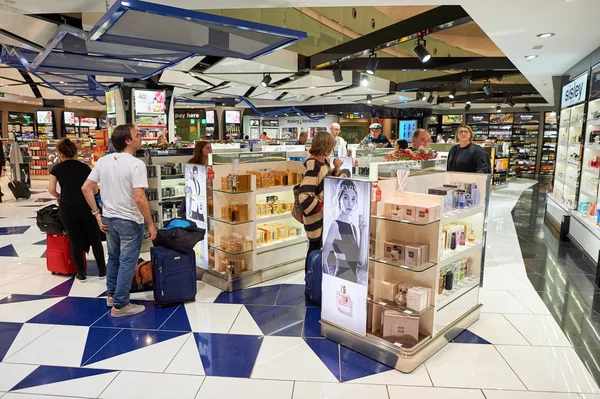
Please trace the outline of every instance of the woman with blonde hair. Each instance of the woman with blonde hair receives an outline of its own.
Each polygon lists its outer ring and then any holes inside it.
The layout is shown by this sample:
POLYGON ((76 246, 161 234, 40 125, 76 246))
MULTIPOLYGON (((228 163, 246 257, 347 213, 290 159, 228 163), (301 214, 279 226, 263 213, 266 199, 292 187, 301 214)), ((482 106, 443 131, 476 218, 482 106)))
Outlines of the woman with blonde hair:
POLYGON ((456 132, 456 138, 459 144, 451 148, 447 160, 447 171, 478 173, 491 173, 491 167, 489 154, 478 145, 472 143, 474 135, 471 127, 467 125, 460 125, 456 132))

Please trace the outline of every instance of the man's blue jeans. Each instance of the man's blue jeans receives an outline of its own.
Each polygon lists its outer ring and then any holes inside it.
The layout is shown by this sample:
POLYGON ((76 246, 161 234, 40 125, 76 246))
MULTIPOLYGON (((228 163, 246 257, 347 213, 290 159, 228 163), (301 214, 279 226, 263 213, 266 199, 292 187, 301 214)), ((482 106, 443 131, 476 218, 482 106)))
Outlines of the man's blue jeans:
POLYGON ((114 306, 120 308, 130 303, 130 292, 132 281, 138 261, 144 234, 144 225, 128 220, 113 218, 103 218, 104 224, 108 226, 107 237, 108 260, 107 267, 107 287, 108 295, 114 298, 114 306))

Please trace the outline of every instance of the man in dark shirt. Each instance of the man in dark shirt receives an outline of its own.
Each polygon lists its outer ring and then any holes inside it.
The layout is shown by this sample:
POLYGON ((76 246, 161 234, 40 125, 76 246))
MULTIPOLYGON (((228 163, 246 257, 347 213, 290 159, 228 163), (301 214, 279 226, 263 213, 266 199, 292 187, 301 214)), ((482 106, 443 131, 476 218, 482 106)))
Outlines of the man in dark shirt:
POLYGON ((414 133, 412 139, 411 145, 409 146, 409 150, 414 151, 418 150, 419 148, 423 147, 427 149, 430 147, 431 141, 431 136, 427 130, 423 129, 417 129, 414 133))
POLYGON ((389 140, 386 136, 382 134, 382 125, 378 123, 374 123, 369 126, 370 134, 363 139, 360 144, 362 146, 367 146, 368 144, 381 145, 387 148, 393 148, 389 140))

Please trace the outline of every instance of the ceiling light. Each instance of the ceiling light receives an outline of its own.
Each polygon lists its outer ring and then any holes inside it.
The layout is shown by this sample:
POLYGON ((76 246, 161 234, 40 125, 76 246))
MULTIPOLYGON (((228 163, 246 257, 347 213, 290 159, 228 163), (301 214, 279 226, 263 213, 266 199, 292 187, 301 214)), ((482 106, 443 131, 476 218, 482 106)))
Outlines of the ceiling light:
POLYGON ((557 112, 553 111, 551 112, 550 113, 551 118, 552 117, 556 117, 556 113, 557 112))
POLYGON ((524 59, 531 60, 532 60, 538 57, 538 55, 528 55, 524 57, 526 58, 524 59))
POLYGON ((372 97, 371 95, 367 95, 366 98, 366 102, 367 104, 371 104, 372 102, 372 97))
POLYGON ((494 92, 489 82, 490 81, 486 82, 485 82, 482 88, 484 92, 487 96, 491 96, 494 92))
POLYGON ((260 83, 261 85, 262 86, 266 88, 272 80, 271 76, 268 74, 267 75, 266 74, 260 83))
POLYGON ((426 43, 423 39, 422 43, 420 39, 419 39, 416 46, 413 51, 414 53, 419 59, 422 63, 425 63, 431 59, 431 55, 427 49, 426 48, 426 43))
POLYGON ((427 97, 425 93, 423 92, 420 97, 421 101, 426 101, 427 99, 427 97))
POLYGON ((453 109, 455 104, 453 102, 451 105, 452 110, 453 109))
POLYGON ((456 89, 454 88, 452 88, 448 97, 451 99, 454 99, 456 95, 456 89))
POLYGON ((502 110, 500 105, 499 103, 496 107, 496 112, 500 113, 502 110))
POLYGON ((336 82, 340 82, 343 81, 343 76, 341 67, 337 66, 336 68, 335 66, 332 72, 333 72, 334 81, 336 82))
POLYGON ((537 35, 538 38, 547 38, 551 37, 555 35, 555 33, 542 33, 537 35))
POLYGON ((365 72, 370 75, 374 75, 377 69, 378 61, 377 56, 373 53, 370 57, 366 67, 365 72))
POLYGON ((430 93, 429 97, 427 98, 427 102, 431 104, 431 102, 432 104, 435 98, 433 94, 434 93, 430 93))
POLYGON ((369 84, 369 80, 370 82, 369 76, 365 74, 362 74, 360 80, 360 85, 363 87, 367 87, 369 84))
POLYGON ((465 109, 466 113, 467 112, 471 109, 471 105, 470 104, 466 104, 465 109))
POLYGON ((516 104, 512 99, 508 99, 507 103, 510 107, 514 107, 516 104))
POLYGON ((63 81, 59 81, 59 84, 65 84, 65 82, 63 81))
POLYGON ((528 113, 529 112, 531 111, 529 104, 527 104, 525 105, 525 109, 528 113))
POLYGON ((467 105, 471 105, 472 103, 470 99, 470 97, 467 97, 466 103, 467 105))
POLYGON ((313 86, 310 86, 309 89, 314 89, 317 87, 313 86))
POLYGON ((186 86, 192 86, 192 84, 191 83, 187 83, 186 86))

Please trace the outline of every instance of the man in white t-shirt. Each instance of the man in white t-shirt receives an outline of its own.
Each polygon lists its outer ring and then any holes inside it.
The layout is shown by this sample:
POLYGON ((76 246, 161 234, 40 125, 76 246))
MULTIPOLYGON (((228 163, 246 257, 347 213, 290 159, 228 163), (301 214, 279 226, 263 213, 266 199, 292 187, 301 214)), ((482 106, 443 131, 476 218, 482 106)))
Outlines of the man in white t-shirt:
POLYGON ((333 136, 335 139, 336 144, 334 145, 337 147, 341 145, 346 145, 346 141, 342 138, 341 133, 341 126, 337 123, 333 123, 330 128, 330 132, 333 136))
POLYGON ((141 139, 137 130, 131 125, 119 125, 110 136, 115 152, 100 158, 82 188, 86 200, 97 220, 100 229, 106 233, 109 258, 107 264, 107 306, 111 306, 111 317, 121 317, 142 313, 146 308, 142 305, 131 304, 129 292, 139 257, 144 234, 144 220, 148 223, 149 240, 155 239, 157 232, 152 219, 145 191, 148 186, 147 170, 144 162, 133 155, 141 148, 141 139), (94 189, 101 184, 101 196, 104 211, 100 215, 94 196, 94 189))

